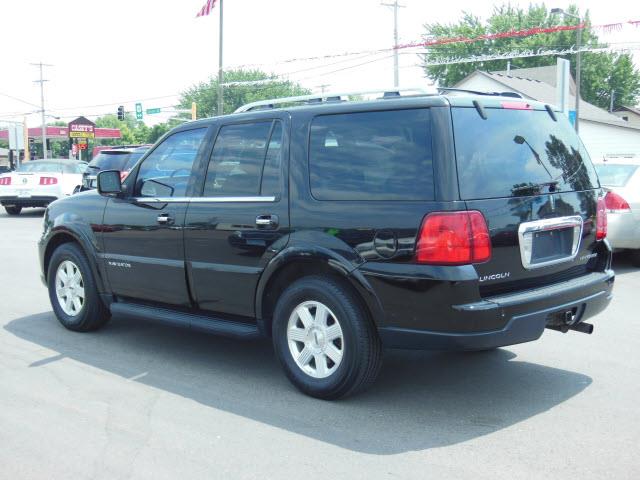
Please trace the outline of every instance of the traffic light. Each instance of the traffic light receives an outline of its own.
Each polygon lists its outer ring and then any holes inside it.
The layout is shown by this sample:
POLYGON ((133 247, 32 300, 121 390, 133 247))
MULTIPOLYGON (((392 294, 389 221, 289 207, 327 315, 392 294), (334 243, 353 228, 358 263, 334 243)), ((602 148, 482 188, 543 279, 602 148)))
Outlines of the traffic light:
POLYGON ((125 118, 125 113, 124 106, 119 106, 117 112, 117 116, 118 120, 123 121, 125 118))

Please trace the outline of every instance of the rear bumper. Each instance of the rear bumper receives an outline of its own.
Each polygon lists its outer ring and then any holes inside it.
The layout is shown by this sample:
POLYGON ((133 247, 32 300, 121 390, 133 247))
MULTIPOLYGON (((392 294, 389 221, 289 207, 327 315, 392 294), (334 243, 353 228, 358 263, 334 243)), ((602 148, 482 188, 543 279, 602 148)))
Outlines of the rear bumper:
POLYGON ((4 206, 36 207, 45 207, 51 203, 59 198, 58 196, 48 195, 38 195, 34 196, 27 197, 9 196, 0 196, 0 203, 4 206))
POLYGON ((379 334, 384 345, 389 348, 459 350, 481 350, 538 340, 553 315, 571 310, 576 313, 576 322, 584 321, 604 310, 611 301, 615 275, 611 269, 603 272, 596 272, 564 282, 532 290, 491 298, 475 303, 453 306, 468 322, 496 315, 507 320, 505 326, 496 330, 465 332, 445 332, 410 329, 387 326, 379 326, 379 334))

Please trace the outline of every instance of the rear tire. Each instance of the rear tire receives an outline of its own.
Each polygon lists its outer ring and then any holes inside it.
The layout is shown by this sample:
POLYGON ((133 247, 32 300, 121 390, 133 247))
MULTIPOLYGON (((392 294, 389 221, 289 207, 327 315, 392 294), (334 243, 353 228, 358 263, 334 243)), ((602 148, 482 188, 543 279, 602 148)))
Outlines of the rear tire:
POLYGON ((65 243, 58 247, 52 255, 48 269, 47 280, 50 300, 55 314, 62 325, 67 329, 80 332, 95 330, 103 326, 110 319, 110 313, 102 301, 98 293, 93 273, 84 253, 76 243, 65 243))
POLYGON ((634 266, 639 267, 640 267, 640 250, 636 249, 631 251, 631 261, 634 266))
POLYGON ((7 213, 7 214, 15 216, 15 215, 19 215, 21 213, 22 207, 20 206, 4 206, 5 210, 7 213))
POLYGON ((274 313, 272 333, 275 352, 289 380, 303 393, 321 399, 338 399, 366 389, 375 381, 381 366, 382 345, 375 328, 355 294, 343 283, 327 276, 312 276, 296 281, 279 297, 274 313))

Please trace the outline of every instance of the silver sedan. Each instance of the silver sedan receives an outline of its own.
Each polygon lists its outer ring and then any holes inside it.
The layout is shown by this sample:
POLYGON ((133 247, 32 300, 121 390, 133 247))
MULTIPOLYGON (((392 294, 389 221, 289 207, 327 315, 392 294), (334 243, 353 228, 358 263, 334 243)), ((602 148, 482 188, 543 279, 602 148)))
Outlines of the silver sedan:
POLYGON ((601 184, 607 192, 605 200, 607 210, 608 228, 607 237, 614 249, 628 249, 633 250, 633 258, 635 263, 640 266, 640 160, 631 159, 627 160, 613 160, 595 165, 601 184))

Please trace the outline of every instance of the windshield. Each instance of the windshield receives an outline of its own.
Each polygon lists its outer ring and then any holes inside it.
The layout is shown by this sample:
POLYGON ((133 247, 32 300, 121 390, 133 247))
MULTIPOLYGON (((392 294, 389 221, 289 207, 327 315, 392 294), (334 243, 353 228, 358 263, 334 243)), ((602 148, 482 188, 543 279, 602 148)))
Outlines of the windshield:
POLYGON ((62 172, 62 164, 55 162, 25 162, 20 165, 16 170, 18 172, 54 172, 58 173, 62 172))
POLYGON ((638 167, 639 166, 634 165, 610 164, 596 164, 595 167, 599 178, 602 185, 609 186, 621 187, 625 186, 638 167))
POLYGON ((584 147, 567 119, 558 114, 558 121, 554 121, 546 111, 529 111, 502 109, 486 109, 488 119, 483 120, 474 108, 454 108, 452 111, 460 191, 463 199, 476 199, 534 195, 557 191, 579 191, 596 188, 598 184, 596 173, 584 147))
POLYGON ((95 170, 124 170, 131 156, 136 155, 129 152, 112 152, 102 151, 89 163, 89 167, 95 170))

